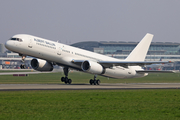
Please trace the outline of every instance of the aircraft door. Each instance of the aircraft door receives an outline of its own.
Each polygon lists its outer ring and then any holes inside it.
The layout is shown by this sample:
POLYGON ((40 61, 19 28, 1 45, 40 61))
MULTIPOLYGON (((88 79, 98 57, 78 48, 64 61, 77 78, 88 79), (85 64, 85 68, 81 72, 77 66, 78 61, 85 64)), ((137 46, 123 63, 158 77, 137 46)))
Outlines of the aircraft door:
POLYGON ((30 39, 28 46, 29 48, 33 48, 32 47, 33 42, 31 38, 30 39))
POLYGON ((57 55, 61 55, 61 47, 58 47, 57 51, 57 55))

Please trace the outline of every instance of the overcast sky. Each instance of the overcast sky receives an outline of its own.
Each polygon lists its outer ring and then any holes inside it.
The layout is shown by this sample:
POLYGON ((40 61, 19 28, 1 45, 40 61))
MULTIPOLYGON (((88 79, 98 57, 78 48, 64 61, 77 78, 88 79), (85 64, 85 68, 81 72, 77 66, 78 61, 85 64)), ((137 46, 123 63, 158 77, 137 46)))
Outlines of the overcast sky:
POLYGON ((180 42, 180 0, 0 0, 0 43, 3 43, 12 36, 16 34, 22 33, 29 34, 48 39, 65 43, 70 44, 82 41, 135 41, 135 42, 139 41, 143 38, 146 33, 150 33, 154 34, 153 42, 180 42))

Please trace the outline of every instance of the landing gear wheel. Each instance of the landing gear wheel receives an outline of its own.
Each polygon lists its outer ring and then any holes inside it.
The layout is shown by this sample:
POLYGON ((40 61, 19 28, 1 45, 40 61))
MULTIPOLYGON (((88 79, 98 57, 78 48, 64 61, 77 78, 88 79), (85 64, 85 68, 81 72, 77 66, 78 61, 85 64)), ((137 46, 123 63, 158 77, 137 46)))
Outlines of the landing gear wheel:
POLYGON ((92 79, 89 81, 90 85, 92 85, 94 81, 92 79))
POLYGON ((63 82, 66 84, 71 84, 72 82, 72 80, 70 79, 68 79, 68 75, 69 69, 68 67, 64 67, 63 69, 65 77, 62 77, 61 80, 63 82))
POLYGON ((64 76, 63 78, 62 76, 61 81, 64 82, 65 80, 64 76))
POLYGON ((70 79, 68 79, 68 84, 71 84, 72 80, 70 79))
POLYGON ((96 85, 96 80, 92 81, 94 82, 94 85, 96 85))
POLYGON ((64 81, 66 85, 69 81, 67 77, 66 76, 64 81))
POLYGON ((96 80, 96 84, 99 85, 100 85, 100 80, 98 80, 100 79, 96 80))
POLYGON ((94 79, 92 79, 89 81, 90 85, 100 85, 100 80, 98 80, 100 79, 96 80, 97 75, 94 75, 94 79))
POLYGON ((23 64, 21 64, 20 67, 22 69, 26 69, 26 66, 23 64))

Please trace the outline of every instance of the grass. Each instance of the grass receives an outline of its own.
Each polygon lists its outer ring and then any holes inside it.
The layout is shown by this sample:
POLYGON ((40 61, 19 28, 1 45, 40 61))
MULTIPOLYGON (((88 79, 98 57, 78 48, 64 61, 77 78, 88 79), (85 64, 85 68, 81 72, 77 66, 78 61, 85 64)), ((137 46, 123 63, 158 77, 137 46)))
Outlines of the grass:
MULTIPOLYGON (((163 73, 161 74, 150 74, 147 76, 142 78, 124 79, 116 79, 108 78, 100 76, 97 77, 101 80, 101 83, 180 83, 180 73, 163 73)), ((61 72, 58 73, 51 73, 33 74, 29 74, 29 76, 27 77, 15 77, 11 75, 1 75, 0 78, 0 84, 8 84, 8 83, 12 84, 17 83, 17 84, 26 83, 62 83, 61 81, 61 77, 65 75, 61 72)), ((94 75, 80 72, 72 72, 70 73, 69 74, 69 78, 71 78, 74 84, 75 83, 89 83, 89 80, 93 78, 93 76, 94 75)))
POLYGON ((6 119, 7 120, 9 119, 14 120, 19 119, 23 120, 24 119, 28 120, 32 119, 47 120, 51 119, 71 120, 69 119, 77 120, 75 119, 82 120, 86 119, 93 120, 119 120, 121 119, 126 120, 133 119, 135 120, 140 119, 144 119, 148 120, 157 119, 161 120, 164 119, 171 119, 176 120, 180 119, 180 90, 77 90, 59 91, 53 90, 55 91, 0 91, 0 120, 6 119))
MULTIPOLYGON (((0 91, 0 119, 3 120, 25 120, 23 119, 29 120, 34 119, 41 120, 58 119, 64 120, 75 119, 82 120, 86 119, 93 120, 121 120, 119 119, 127 120, 132 119, 136 120, 143 119, 149 120, 156 119, 171 119, 176 120, 180 119, 180 92, 178 89, 170 90, 154 90, 149 90, 64 90, 34 91, 0 91)), ((60 78, 65 75, 62 73, 43 73, 41 74, 31 74, 27 77, 14 77, 11 75, 4 75, 0 76, 0 84, 25 83, 61 83, 60 78)), ((109 79, 104 77, 98 76, 102 83, 179 83, 180 81, 179 73, 174 74, 151 74, 148 76, 143 78, 125 79, 109 79)), ((93 78, 93 75, 80 72, 73 72, 69 74, 69 78, 73 78, 73 83, 88 83, 90 78, 93 78)))

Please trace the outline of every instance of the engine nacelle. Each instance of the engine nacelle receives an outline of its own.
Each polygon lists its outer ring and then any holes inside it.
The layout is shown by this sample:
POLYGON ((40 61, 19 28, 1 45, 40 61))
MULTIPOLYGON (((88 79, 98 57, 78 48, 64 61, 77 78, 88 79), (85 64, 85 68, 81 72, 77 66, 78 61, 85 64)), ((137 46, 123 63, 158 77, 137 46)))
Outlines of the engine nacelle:
POLYGON ((102 74, 106 71, 105 70, 102 65, 101 65, 96 62, 88 61, 87 60, 83 62, 81 66, 82 70, 89 73, 96 74, 102 74))
POLYGON ((32 58, 31 63, 32 68, 38 71, 52 71, 53 70, 53 66, 52 63, 45 61, 47 60, 37 59, 33 59, 32 58))

